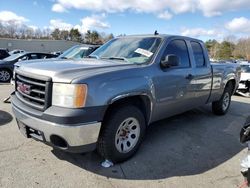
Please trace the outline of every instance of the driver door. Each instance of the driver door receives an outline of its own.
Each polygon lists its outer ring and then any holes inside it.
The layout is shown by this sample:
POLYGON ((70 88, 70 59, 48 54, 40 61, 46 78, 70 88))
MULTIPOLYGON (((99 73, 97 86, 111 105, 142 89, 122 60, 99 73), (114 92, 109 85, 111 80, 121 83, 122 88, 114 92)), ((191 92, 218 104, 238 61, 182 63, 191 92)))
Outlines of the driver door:
POLYGON ((195 95, 192 88, 193 82, 192 78, 193 72, 193 68, 192 68, 190 59, 187 45, 185 40, 179 39, 175 39, 170 41, 166 48, 164 53, 162 57, 162 61, 167 55, 174 55, 178 57, 180 61, 178 66, 174 66, 166 68, 161 68, 160 73, 155 79, 154 81, 156 87, 155 90, 156 92, 157 106, 155 109, 155 118, 160 119, 165 118, 183 112, 192 108, 192 101, 195 100, 195 95))

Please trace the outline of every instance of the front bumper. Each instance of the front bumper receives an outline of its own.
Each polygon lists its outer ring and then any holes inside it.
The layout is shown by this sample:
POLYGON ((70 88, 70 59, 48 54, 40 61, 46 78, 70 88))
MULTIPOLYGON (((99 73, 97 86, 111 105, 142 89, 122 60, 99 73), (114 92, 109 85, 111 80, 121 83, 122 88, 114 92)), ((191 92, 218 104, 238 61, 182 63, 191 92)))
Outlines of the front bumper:
POLYGON ((44 120, 34 117, 26 113, 21 110, 14 104, 12 104, 12 108, 17 120, 18 125, 21 132, 27 137, 31 137, 35 139, 43 142, 54 147, 70 152, 78 153, 87 152, 95 149, 99 134, 101 126, 101 122, 78 123, 72 124, 62 124, 44 120), (61 139, 65 142, 63 146, 59 144, 55 140, 55 136, 57 140, 61 139), (26 130, 31 130, 32 134, 28 134, 26 130))

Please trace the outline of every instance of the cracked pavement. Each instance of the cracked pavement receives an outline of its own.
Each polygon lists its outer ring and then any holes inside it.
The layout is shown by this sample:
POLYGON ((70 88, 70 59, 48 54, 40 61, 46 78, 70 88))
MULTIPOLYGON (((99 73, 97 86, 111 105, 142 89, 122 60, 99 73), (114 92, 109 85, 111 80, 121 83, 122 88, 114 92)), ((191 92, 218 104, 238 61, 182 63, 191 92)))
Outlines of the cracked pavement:
POLYGON ((250 114, 250 98, 245 98, 234 95, 230 110, 226 116, 216 116, 212 114, 210 104, 180 115, 157 122, 148 128, 146 137, 141 147, 135 156, 126 162, 119 164, 107 169, 101 167, 102 159, 94 152, 83 154, 71 154, 56 150, 42 143, 29 139, 24 138, 19 132, 11 109, 11 105, 1 102, 12 91, 13 87, 9 85, 0 85, 0 187, 80 187, 89 187, 93 188, 98 187, 120 187, 124 188, 131 187, 160 187, 164 188, 169 187, 217 187, 234 188, 239 186, 243 181, 240 171, 240 162, 246 150, 239 142, 239 132, 246 119, 250 114))

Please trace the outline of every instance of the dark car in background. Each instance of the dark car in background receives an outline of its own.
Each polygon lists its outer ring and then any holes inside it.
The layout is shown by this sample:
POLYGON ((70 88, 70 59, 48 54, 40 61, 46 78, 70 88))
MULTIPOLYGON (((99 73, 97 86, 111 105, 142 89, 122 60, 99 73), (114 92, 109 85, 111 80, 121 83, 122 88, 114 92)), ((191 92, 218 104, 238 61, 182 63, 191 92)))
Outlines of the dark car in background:
POLYGON ((0 60, 5 58, 9 56, 11 55, 9 54, 7 49, 0 48, 0 60))
MULTIPOLYGON (((100 47, 100 45, 95 45, 83 44, 81 45, 76 45, 70 48, 60 55, 58 56, 57 60, 72 59, 78 60, 89 56, 90 54, 100 47)), ((14 66, 14 71, 13 71, 14 73, 16 68, 17 70, 22 64, 33 63, 37 63, 41 61, 24 61, 26 62, 21 61, 19 62, 17 62, 14 66)), ((56 58, 57 56, 55 52, 54 52, 50 53, 53 54, 56 58)), ((13 82, 15 78, 13 76, 13 82)), ((46 60, 45 64, 47 62, 46 60)))
POLYGON ((101 46, 99 45, 89 45, 85 44, 87 45, 77 45, 70 48, 60 55, 59 58, 66 59, 81 59, 85 57, 87 57, 98 48, 101 46))
MULTIPOLYGON (((101 46, 99 45, 89 45, 85 44, 87 45, 77 45, 72 47, 68 49, 64 52, 62 54, 60 51, 56 52, 52 52, 51 54, 59 59, 81 59, 85 57, 87 57, 98 48, 101 46), (60 52, 61 54, 59 55, 60 52)), ((14 69, 20 67, 23 62, 19 62, 15 64, 14 69)), ((28 62, 24 62, 27 63, 35 63, 38 61, 30 61, 28 62)))
POLYGON ((55 55, 47 53, 38 53, 30 52, 26 52, 24 53, 20 53, 14 54, 2 60, 0 60, 0 82, 8 82, 11 80, 13 73, 14 68, 14 64, 20 61, 29 60, 44 59, 57 57, 55 55))

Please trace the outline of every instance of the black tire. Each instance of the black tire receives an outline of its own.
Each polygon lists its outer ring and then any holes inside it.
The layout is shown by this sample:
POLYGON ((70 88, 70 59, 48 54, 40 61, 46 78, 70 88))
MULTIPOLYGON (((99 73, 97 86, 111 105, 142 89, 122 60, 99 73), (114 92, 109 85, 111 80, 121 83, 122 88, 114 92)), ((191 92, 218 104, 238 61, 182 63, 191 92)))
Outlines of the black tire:
POLYGON ((0 69, 0 82, 2 83, 6 83, 10 82, 11 78, 12 78, 12 74, 10 70, 6 69, 0 69), (8 76, 7 78, 5 77, 8 76))
POLYGON ((231 102, 231 98, 233 91, 233 87, 231 83, 228 83, 225 88, 223 94, 220 99, 219 101, 216 101, 212 103, 212 110, 214 114, 219 115, 225 115, 227 112, 230 106, 231 102), (228 103, 226 107, 225 103, 225 98, 228 97, 228 103))
MULTIPOLYGON (((105 159, 107 159, 115 163, 124 161, 128 159, 134 155, 138 149, 144 137, 146 128, 145 118, 142 112, 135 106, 129 105, 130 106, 125 106, 117 107, 118 109, 113 110, 110 114, 106 119, 101 130, 99 137, 97 148, 98 153, 105 159), (125 153, 124 152, 120 152, 117 147, 118 143, 115 143, 120 141, 116 140, 116 136, 119 132, 119 127, 123 125, 122 123, 129 118, 133 118, 136 119, 139 125, 139 134, 136 139, 137 139, 137 141, 133 143, 133 148, 131 145, 131 150, 125 153)), ((133 139, 131 134, 133 134, 134 133, 129 133, 128 137, 131 136, 129 140, 133 139)), ((128 146, 128 141, 121 140, 122 143, 126 142, 128 146)))

